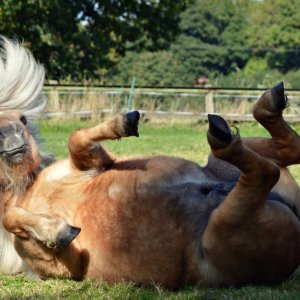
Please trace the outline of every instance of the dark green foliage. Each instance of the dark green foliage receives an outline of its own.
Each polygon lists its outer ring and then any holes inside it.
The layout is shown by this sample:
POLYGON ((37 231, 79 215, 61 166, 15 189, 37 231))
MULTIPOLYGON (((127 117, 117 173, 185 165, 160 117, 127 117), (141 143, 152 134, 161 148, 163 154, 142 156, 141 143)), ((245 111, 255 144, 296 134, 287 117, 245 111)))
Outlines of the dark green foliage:
MULTIPOLYGON (((170 44, 168 55, 161 56, 161 60, 145 60, 146 54, 134 52, 127 53, 118 66, 118 73, 123 75, 114 78, 120 83, 129 82, 130 78, 136 75, 139 84, 156 85, 160 77, 160 85, 168 84, 171 80, 172 85, 194 85, 199 77, 209 77, 212 85, 257 87, 258 86, 271 86, 279 80, 285 80, 288 87, 299 88, 300 79, 298 70, 300 66, 300 27, 299 22, 300 16, 299 1, 269 0, 262 1, 240 0, 194 0, 181 14, 180 31, 176 40, 170 44), (162 61, 166 57, 173 58, 167 72, 161 65, 168 65, 162 61), (136 60, 136 65, 132 66, 132 60, 133 56, 136 60), (127 73, 127 82, 123 77, 127 73), (145 63, 141 63, 144 59, 145 63)), ((154 52, 148 56, 160 58, 160 52, 154 52)))
MULTIPOLYGON (((181 30, 181 35, 175 44, 175 53, 180 48, 182 53, 187 48, 190 55, 194 50, 199 57, 198 62, 206 72, 219 72, 226 74, 237 68, 243 67, 249 56, 245 47, 245 29, 247 24, 246 13, 247 6, 244 1, 226 0, 222 1, 218 0, 196 0, 193 5, 189 6, 186 11, 182 13, 180 26, 181 30)), ((188 55, 178 55, 183 63, 187 61, 188 55)), ((192 66, 195 63, 191 62, 192 66)))
POLYGON ((130 84, 132 77, 136 77, 138 85, 179 85, 192 86, 196 84, 199 77, 208 77, 212 85, 258 86, 275 84, 277 80, 286 79, 286 86, 299 88, 300 79, 298 70, 300 66, 300 13, 298 0, 186 0, 182 1, 160 0, 123 1, 117 0, 65 0, 42 1, 28 0, 18 1, 0 0, 0 33, 24 40, 26 45, 32 50, 36 58, 46 66, 49 79, 55 79, 61 82, 70 82, 130 84))
POLYGON ((290 70, 300 68, 300 19, 299 0, 293 0, 288 1, 280 0, 264 0, 266 1, 257 2, 252 8, 251 21, 251 25, 248 30, 249 41, 249 45, 253 50, 254 54, 265 59, 271 69, 277 69, 284 73, 290 70))
POLYGON ((187 1, 179 1, 175 4, 171 1, 144 0, 140 1, 124 1, 113 0, 109 1, 69 0, 36 1, 32 0, 17 1, 7 0, 0 0, 0 32, 10 37, 15 36, 24 40, 37 58, 46 65, 49 78, 58 80, 70 77, 74 80, 95 78, 99 80, 114 63, 118 57, 124 53, 126 41, 139 48, 159 49, 164 48, 178 30, 179 14, 185 7, 187 1))
POLYGON ((247 24, 246 13, 247 5, 242 1, 226 0, 222 1, 216 0, 197 0, 182 13, 180 26, 181 32, 180 36, 171 47, 171 50, 178 61, 182 71, 179 75, 186 84, 191 84, 195 83, 196 79, 201 76, 214 76, 219 73, 226 74, 244 66, 249 56, 248 52, 245 48, 245 29, 247 24))
POLYGON ((139 79, 139 84, 157 85, 157 81, 160 77, 160 85, 167 84, 170 80, 165 80, 166 76, 171 79, 172 85, 194 85, 200 76, 214 76, 219 73, 226 74, 244 66, 249 56, 249 52, 243 48, 245 43, 246 11, 247 6, 245 1, 241 1, 227 0, 223 1, 217 0, 196 0, 191 3, 185 11, 181 13, 180 32, 178 37, 171 45, 168 52, 162 56, 160 51, 149 54, 127 53, 118 66, 118 74, 123 76, 116 77, 119 82, 124 82, 124 74, 130 74, 129 78, 136 75, 139 79), (127 64, 135 56, 137 65, 127 64), (169 70, 166 70, 165 65, 169 65, 169 70), (147 61, 146 56, 152 58, 147 61), (156 63, 154 57, 159 58, 156 63))
POLYGON ((172 52, 163 50, 161 51, 152 52, 148 51, 144 51, 139 53, 133 52, 127 52, 125 57, 121 59, 117 67, 116 74, 113 79, 115 84, 120 84, 120 83, 129 85, 133 77, 137 77, 139 85, 153 85, 157 86, 162 85, 173 85, 175 84, 180 85, 180 81, 178 80, 177 75, 180 70, 178 63, 175 59, 172 52))

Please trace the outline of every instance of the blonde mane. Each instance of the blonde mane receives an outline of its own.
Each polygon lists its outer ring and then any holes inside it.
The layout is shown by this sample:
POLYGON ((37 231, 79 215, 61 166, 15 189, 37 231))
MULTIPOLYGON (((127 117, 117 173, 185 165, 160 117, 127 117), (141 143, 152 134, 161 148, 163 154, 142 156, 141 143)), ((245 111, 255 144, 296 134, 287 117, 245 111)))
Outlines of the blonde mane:
POLYGON ((22 44, 16 41, 10 40, 0 35, 0 111, 11 110, 21 111, 31 118, 38 117, 46 104, 46 100, 42 94, 42 90, 44 81, 45 73, 44 67, 36 61, 31 53, 28 49, 24 48, 22 44))

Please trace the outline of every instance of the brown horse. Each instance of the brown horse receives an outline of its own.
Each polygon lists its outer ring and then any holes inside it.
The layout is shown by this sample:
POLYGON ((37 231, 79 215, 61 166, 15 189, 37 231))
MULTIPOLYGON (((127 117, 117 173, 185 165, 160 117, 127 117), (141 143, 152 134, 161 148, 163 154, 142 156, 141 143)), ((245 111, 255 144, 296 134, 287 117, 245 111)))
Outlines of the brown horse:
MULTIPOLYGON (((10 247, 12 240, 23 265, 19 270, 29 270, 41 277, 70 278, 80 280, 86 278, 102 278, 108 282, 131 281, 141 284, 156 283, 169 288, 176 288, 189 284, 202 283, 209 286, 227 286, 251 283, 259 284, 263 283, 272 284, 280 282, 292 274, 299 264, 300 255, 299 188, 286 167, 300 162, 300 139, 283 119, 282 112, 286 105, 283 84, 281 83, 263 94, 254 108, 254 117, 271 133, 271 138, 241 139, 238 133, 233 134, 225 121, 220 116, 210 115, 207 137, 212 151, 207 166, 203 168, 192 162, 178 158, 163 156, 152 156, 121 160, 115 159, 98 144, 102 141, 118 139, 130 136, 138 136, 139 113, 135 111, 118 116, 95 127, 76 131, 69 138, 69 159, 54 164, 40 172, 38 148, 28 129, 26 117, 20 113, 6 112, 0 115, 0 141, 2 220, 5 228, 10 234, 2 247, 10 247)), ((0 256, 0 266, 4 260, 0 256)))

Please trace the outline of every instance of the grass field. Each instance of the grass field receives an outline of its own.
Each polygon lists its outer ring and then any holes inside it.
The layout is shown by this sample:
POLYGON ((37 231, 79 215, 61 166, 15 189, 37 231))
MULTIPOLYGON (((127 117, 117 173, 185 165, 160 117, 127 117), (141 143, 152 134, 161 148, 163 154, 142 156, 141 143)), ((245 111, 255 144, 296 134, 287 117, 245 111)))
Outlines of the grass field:
MULTIPOLYGON (((100 281, 88 281, 78 282, 62 280, 30 281, 21 275, 15 276, 0 276, 0 299, 256 299, 300 299, 300 269, 289 280, 278 286, 273 287, 259 286, 261 287, 248 286, 240 288, 220 289, 211 289, 200 286, 194 287, 189 287, 179 291, 168 291, 157 286, 139 287, 133 284, 124 283, 110 286, 100 281)), ((140 138, 133 137, 117 141, 106 142, 104 146, 117 156, 123 156, 153 154, 165 154, 173 156, 178 156, 196 161, 204 166, 209 150, 206 140, 206 132, 207 126, 203 124, 190 123, 182 124, 171 123, 162 125, 154 124, 141 124, 140 129, 140 138)), ((67 138, 70 132, 76 128, 84 127, 94 124, 81 122, 70 121, 62 123, 53 121, 40 123, 41 135, 45 141, 45 150, 53 153, 59 158, 67 157, 67 138)), ((241 136, 267 136, 262 127, 252 124, 240 124, 241 136)), ((300 183, 300 172, 293 166, 292 172, 300 183)), ((296 128, 300 133, 300 127, 296 128)))

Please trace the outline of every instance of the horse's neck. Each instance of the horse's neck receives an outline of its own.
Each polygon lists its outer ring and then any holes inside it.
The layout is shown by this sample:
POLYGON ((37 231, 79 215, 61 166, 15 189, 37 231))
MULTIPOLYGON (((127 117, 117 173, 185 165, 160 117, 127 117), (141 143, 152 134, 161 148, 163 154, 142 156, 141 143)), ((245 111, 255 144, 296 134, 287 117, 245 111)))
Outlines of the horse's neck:
POLYGON ((13 206, 21 205, 22 201, 24 198, 24 196, 30 187, 31 187, 37 176, 38 172, 36 171, 37 172, 32 172, 29 174, 25 176, 14 181, 14 183, 10 185, 3 183, 2 186, 0 182, 0 211, 2 217, 6 210, 13 206))

